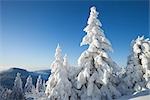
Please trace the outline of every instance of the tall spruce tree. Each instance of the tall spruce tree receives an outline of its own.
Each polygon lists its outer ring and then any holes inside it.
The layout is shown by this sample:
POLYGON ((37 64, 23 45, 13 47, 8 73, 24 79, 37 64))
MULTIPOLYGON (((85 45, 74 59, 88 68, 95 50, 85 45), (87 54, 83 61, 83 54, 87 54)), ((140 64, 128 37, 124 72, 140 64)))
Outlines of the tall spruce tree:
POLYGON ((84 51, 81 55, 78 60, 78 66, 82 67, 81 68, 81 70, 77 76, 77 88, 80 90, 78 94, 78 98, 79 98, 82 100, 101 100, 99 99, 106 100, 116 98, 120 96, 121 95, 119 91, 115 88, 115 81, 116 83, 115 76, 114 72, 115 73, 118 71, 117 64, 113 61, 112 60, 108 54, 109 51, 112 51, 111 42, 110 44, 109 40, 105 37, 104 32, 101 28, 102 26, 101 22, 97 19, 99 13, 97 12, 95 7, 91 7, 90 16, 89 16, 87 24, 88 24, 84 29, 84 30, 87 34, 83 37, 81 44, 81 46, 83 45, 87 45, 89 46, 87 50, 84 51))

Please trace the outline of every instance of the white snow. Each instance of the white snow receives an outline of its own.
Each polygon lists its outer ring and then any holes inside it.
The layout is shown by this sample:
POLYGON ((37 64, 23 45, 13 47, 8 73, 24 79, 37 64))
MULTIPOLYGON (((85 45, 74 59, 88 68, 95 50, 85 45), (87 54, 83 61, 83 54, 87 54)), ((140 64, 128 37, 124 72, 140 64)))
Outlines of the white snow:
POLYGON ((150 90, 145 90, 140 92, 139 92, 132 95, 127 95, 123 96, 116 100, 150 100, 150 90))

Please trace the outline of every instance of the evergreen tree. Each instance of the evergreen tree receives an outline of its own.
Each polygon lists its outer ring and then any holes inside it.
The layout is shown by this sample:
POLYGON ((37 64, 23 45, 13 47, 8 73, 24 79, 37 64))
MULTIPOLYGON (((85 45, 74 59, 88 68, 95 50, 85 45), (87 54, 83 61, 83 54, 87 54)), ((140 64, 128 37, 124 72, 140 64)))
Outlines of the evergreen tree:
POLYGON ((26 81, 26 83, 24 89, 25 93, 32 93, 34 88, 34 85, 32 83, 32 78, 29 74, 29 76, 26 81))
POLYGON ((134 41, 132 43, 132 51, 128 58, 127 66, 126 70, 127 68, 125 75, 123 83, 125 83, 128 88, 129 91, 131 92, 135 92, 140 91, 144 89, 149 88, 150 90, 150 43, 149 39, 144 39, 144 37, 139 37, 134 41))
POLYGON ((72 94, 71 93, 71 89, 72 85, 68 79, 67 67, 68 66, 63 66, 63 59, 61 54, 61 50, 59 46, 59 44, 56 49, 55 55, 55 59, 52 64, 51 66, 51 70, 52 72, 48 80, 46 90, 45 92, 49 99, 52 100, 70 100, 72 94))
POLYGON ((116 63, 112 61, 112 60, 108 54, 109 51, 112 51, 111 44, 107 38, 105 37, 104 32, 101 28, 102 24, 101 23, 97 18, 99 13, 97 12, 95 7, 91 7, 91 9, 90 16, 89 16, 87 24, 88 24, 84 29, 84 30, 87 34, 83 37, 83 39, 81 43, 81 47, 83 45, 89 45, 88 49, 84 51, 81 55, 78 60, 78 66, 82 67, 81 68, 81 70, 77 76, 77 88, 80 90, 78 94, 78 98, 79 98, 82 100, 97 100, 104 99, 106 100, 116 98, 120 96, 121 95, 119 91, 115 88, 115 82, 116 82, 115 78, 115 74, 118 70, 119 67, 118 67, 116 63))
POLYGON ((4 88, 2 92, 0 97, 1 99, 2 100, 12 100, 10 96, 11 96, 12 91, 10 89, 4 88))
POLYGON ((12 99, 10 100, 24 100, 24 95, 22 85, 22 81, 20 75, 22 74, 18 73, 17 74, 17 75, 15 79, 14 84, 10 98, 12 99))
POLYGON ((39 75, 37 79, 36 86, 36 93, 44 92, 43 91, 43 87, 41 75, 39 75))

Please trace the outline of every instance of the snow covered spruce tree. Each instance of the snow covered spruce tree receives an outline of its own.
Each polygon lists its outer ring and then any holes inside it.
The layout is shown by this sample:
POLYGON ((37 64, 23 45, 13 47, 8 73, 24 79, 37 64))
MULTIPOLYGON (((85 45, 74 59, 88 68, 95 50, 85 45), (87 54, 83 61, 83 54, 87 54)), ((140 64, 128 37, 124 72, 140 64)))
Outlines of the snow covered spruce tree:
POLYGON ((128 58, 127 66, 126 70, 127 69, 125 74, 126 74, 124 78, 124 83, 126 83, 126 87, 128 87, 128 90, 131 92, 137 92, 143 90, 141 89, 149 88, 150 90, 150 43, 149 39, 144 39, 144 37, 139 37, 134 41, 132 43, 132 51, 128 58))
POLYGON ((115 88, 115 82, 116 82, 114 73, 116 73, 118 69, 117 67, 118 67, 116 63, 112 61, 107 52, 112 50, 111 45, 111 44, 107 38, 105 37, 104 32, 101 28, 102 24, 101 23, 97 18, 99 13, 97 12, 95 7, 91 7, 91 9, 90 16, 89 16, 87 24, 88 24, 84 29, 84 30, 87 34, 84 37, 81 43, 81 47, 83 45, 89 45, 88 49, 84 51, 81 55, 78 60, 78 66, 82 67, 81 68, 81 70, 77 76, 77 87, 79 91, 78 92, 78 98, 81 100, 110 100, 117 97, 121 96, 120 92, 115 88))
POLYGON ((13 100, 24 100, 24 95, 22 85, 22 81, 20 75, 22 74, 18 73, 17 74, 17 75, 15 79, 13 88, 11 94, 10 99, 13 100))
POLYGON ((36 86, 36 93, 44 92, 43 91, 43 85, 41 75, 39 75, 37 79, 36 86))
POLYGON ((47 82, 46 92, 45 90, 45 92, 49 99, 52 100, 69 100, 73 97, 71 97, 72 95, 71 91, 72 85, 68 79, 67 67, 66 64, 67 66, 67 61, 66 61, 64 62, 62 57, 61 52, 61 48, 60 50, 59 44, 56 49, 55 55, 55 59, 52 64, 51 67, 51 74, 47 82), (63 61, 64 63, 64 64, 63 66, 63 61))
POLYGON ((24 92, 27 93, 32 93, 34 90, 35 92, 35 88, 33 84, 32 83, 32 77, 29 75, 28 79, 27 77, 26 83, 24 88, 24 92))
POLYGON ((12 100, 10 97, 12 91, 9 89, 5 88, 1 91, 0 96, 0 100, 12 100))

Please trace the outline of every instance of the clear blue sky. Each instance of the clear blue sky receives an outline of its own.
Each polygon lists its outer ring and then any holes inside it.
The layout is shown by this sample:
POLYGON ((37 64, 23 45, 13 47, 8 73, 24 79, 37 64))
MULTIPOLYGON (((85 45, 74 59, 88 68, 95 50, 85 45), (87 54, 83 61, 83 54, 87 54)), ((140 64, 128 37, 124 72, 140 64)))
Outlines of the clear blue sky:
POLYGON ((149 25, 148 20, 149 22, 148 14, 149 4, 148 0, 118 1, 99 1, 97 0, 93 2, 89 1, 51 1, 45 0, 17 1, 1 0, 0 5, 0 22, 1 20, 0 29, 0 70, 5 68, 14 67, 21 67, 32 70, 50 68, 50 64, 54 59, 55 48, 59 42, 63 52, 63 56, 66 52, 68 55, 68 57, 71 64, 77 64, 77 60, 81 53, 87 48, 86 46, 80 47, 79 45, 83 37, 86 33, 83 32, 83 28, 87 25, 87 19, 89 15, 89 8, 94 5, 99 13, 100 13, 99 18, 103 25, 103 29, 107 38, 111 41, 114 52, 110 54, 113 59, 119 64, 125 66, 127 57, 130 52, 130 44, 131 40, 137 38, 138 35, 142 36, 149 37, 149 25))

